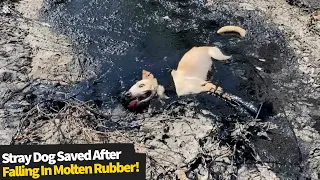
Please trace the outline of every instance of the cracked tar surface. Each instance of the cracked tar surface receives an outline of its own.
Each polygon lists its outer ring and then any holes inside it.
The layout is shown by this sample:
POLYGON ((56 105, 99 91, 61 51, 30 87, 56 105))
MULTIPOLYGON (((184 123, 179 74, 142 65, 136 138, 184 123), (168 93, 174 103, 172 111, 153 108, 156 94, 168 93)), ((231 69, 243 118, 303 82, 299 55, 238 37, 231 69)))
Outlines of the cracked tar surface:
POLYGON ((147 179, 235 179, 319 179, 320 166, 319 71, 320 56, 319 21, 312 15, 317 9, 317 1, 307 0, 303 1, 249 0, 227 1, 212 0, 206 1, 99 1, 40 1, 22 0, 18 4, 7 1, 1 2, 0 79, 1 108, 0 113, 0 134, 1 144, 36 144, 126 142, 135 143, 137 151, 147 153, 147 179), (215 63, 212 80, 230 92, 254 103, 258 108, 261 102, 265 102, 260 114, 269 114, 258 119, 241 107, 234 107, 213 96, 203 94, 179 98, 170 92, 171 99, 163 105, 155 101, 146 113, 134 114, 124 109, 117 98, 119 92, 128 88, 141 74, 142 68, 151 71, 166 88, 170 86, 169 70, 174 68, 183 53, 193 46, 211 44, 218 46, 226 53, 235 55, 228 63, 215 63), (247 37, 243 39, 231 36, 219 36, 215 33, 218 28, 228 24, 237 24, 249 31, 247 37))

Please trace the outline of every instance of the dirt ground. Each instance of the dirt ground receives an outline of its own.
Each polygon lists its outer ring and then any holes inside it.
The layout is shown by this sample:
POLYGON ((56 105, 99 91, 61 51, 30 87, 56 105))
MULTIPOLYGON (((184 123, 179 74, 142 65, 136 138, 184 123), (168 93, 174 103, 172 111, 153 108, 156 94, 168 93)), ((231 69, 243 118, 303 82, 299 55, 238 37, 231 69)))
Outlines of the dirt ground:
MULTIPOLYGON (((35 101, 34 92, 49 91, 47 87, 54 87, 62 85, 72 85, 83 80, 94 77, 94 67, 84 66, 86 62, 82 55, 74 52, 71 41, 68 37, 57 33, 52 30, 49 24, 39 21, 39 13, 43 5, 43 0, 22 0, 18 2, 0 1, 0 59, 1 63, 0 68, 0 144, 46 144, 69 143, 97 143, 126 142, 135 143, 137 151, 147 153, 147 179, 173 179, 177 176, 181 180, 186 176, 190 179, 231 179, 235 177, 239 179, 306 179, 320 179, 320 43, 320 18, 315 9, 320 8, 318 1, 252 0, 222 1, 210 0, 205 5, 213 11, 216 3, 222 3, 237 14, 241 8, 250 11, 259 10, 268 23, 276 24, 285 35, 286 40, 295 53, 294 62, 287 65, 271 79, 276 83, 281 82, 274 91, 278 96, 282 96, 286 101, 285 107, 279 116, 285 116, 291 124, 301 155, 300 170, 295 173, 285 173, 275 167, 275 163, 257 163, 253 165, 237 166, 234 159, 235 150, 227 146, 219 146, 220 142, 215 139, 219 133, 219 126, 213 123, 206 115, 211 113, 203 111, 200 115, 193 110, 194 104, 190 103, 183 105, 190 110, 174 117, 167 114, 183 111, 177 107, 167 111, 160 116, 155 117, 150 114, 124 114, 121 107, 102 112, 94 105, 75 100, 62 103, 51 100, 49 96, 45 96, 35 101), (166 157, 171 157, 169 162, 166 157)), ((246 141, 243 138, 251 127, 260 127, 260 134, 273 129, 281 129, 282 125, 274 121, 270 122, 251 121, 243 124, 236 124, 232 137, 246 141)), ((46 92, 46 94, 63 97, 66 95, 56 92, 46 92)), ((291 157, 287 157, 294 163, 297 155, 293 152, 291 157)), ((259 161, 262 157, 255 155, 255 160, 259 161)), ((288 165, 294 171, 298 167, 288 165)))

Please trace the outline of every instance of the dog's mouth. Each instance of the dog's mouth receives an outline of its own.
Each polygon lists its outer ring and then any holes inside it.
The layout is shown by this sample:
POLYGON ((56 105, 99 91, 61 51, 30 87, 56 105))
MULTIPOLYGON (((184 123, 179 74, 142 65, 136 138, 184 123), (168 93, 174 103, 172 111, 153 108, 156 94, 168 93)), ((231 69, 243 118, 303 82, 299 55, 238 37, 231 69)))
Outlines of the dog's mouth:
POLYGON ((133 98, 129 103, 128 106, 128 108, 132 108, 136 107, 142 103, 147 102, 153 97, 155 93, 153 91, 149 90, 147 91, 146 91, 142 94, 133 98))

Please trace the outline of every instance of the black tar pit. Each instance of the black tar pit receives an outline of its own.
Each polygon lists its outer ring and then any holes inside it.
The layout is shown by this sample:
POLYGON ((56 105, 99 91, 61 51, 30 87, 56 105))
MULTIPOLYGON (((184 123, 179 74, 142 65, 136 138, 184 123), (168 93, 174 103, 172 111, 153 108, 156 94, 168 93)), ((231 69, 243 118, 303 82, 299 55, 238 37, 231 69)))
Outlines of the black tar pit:
MULTIPOLYGON (((49 114, 55 111, 65 111, 69 100, 90 101, 90 110, 86 105, 82 105, 89 113, 83 116, 93 124, 104 123, 103 127, 95 127, 96 131, 105 132, 123 130, 136 132, 141 130, 141 121, 140 117, 145 116, 143 122, 159 117, 159 122, 166 124, 164 117, 178 121, 182 118, 196 118, 200 115, 210 119, 211 123, 218 127, 218 133, 212 133, 199 140, 200 146, 204 148, 209 142, 218 141, 220 146, 231 147, 232 156, 232 162, 228 163, 238 170, 245 166, 250 167, 265 163, 273 164, 270 168, 278 177, 297 179, 301 172, 301 155, 293 131, 285 118, 277 116, 281 109, 281 105, 272 90, 276 85, 271 81, 270 76, 281 71, 288 61, 291 53, 281 32, 272 25, 267 25, 257 11, 247 11, 245 16, 233 14, 232 8, 228 9, 220 5, 209 8, 204 1, 146 0, 118 1, 114 0, 60 1, 46 1, 42 13, 42 19, 52 25, 53 30, 72 38, 74 53, 83 54, 84 60, 80 62, 84 69, 83 73, 94 72, 95 77, 71 86, 58 85, 39 88, 27 97, 29 102, 35 104, 41 102, 39 107, 49 114), (214 66, 209 78, 216 84, 224 88, 224 90, 242 98, 256 107, 258 111, 254 113, 242 105, 229 103, 216 96, 204 93, 179 97, 175 93, 170 71, 176 67, 183 54, 187 52, 192 46, 210 45, 217 46, 227 55, 232 55, 231 59, 226 62, 220 62, 214 61, 214 66), (160 102, 156 96, 137 109, 127 109, 128 104, 133 101, 123 97, 123 92, 127 91, 136 81, 141 79, 141 74, 143 69, 150 71, 166 89, 166 94, 170 98, 160 102), (234 35, 219 35, 215 32, 221 27, 230 24, 239 25, 246 29, 248 33, 244 39, 234 35), (113 115, 99 112, 118 112, 122 118, 118 121, 112 120, 113 115), (273 129, 267 127, 268 122, 277 126, 273 129)), ((212 178, 219 179, 224 169, 216 170, 214 156, 208 156, 205 152, 186 165, 188 178, 195 179, 201 168, 205 167, 212 178)), ((168 127, 164 128, 159 142, 167 145, 171 136, 167 135, 173 129, 168 127)), ((169 173, 157 174, 153 178, 161 179, 172 175, 169 173)), ((151 141, 157 137, 151 135, 144 137, 144 142, 151 141)), ((151 167, 158 166, 151 161, 151 167)), ((45 117, 37 117, 42 121, 45 117)), ((235 177, 231 172, 230 176, 235 177)))

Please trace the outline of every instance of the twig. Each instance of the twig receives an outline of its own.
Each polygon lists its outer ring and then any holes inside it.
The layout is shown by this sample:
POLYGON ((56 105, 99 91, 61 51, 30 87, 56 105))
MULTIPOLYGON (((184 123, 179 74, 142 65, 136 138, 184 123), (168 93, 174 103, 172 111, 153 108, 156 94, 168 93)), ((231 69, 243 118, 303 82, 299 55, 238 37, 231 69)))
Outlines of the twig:
POLYGON ((261 110, 263 103, 260 103, 260 106, 256 115, 255 120, 257 120, 261 110))
POLYGON ((23 87, 17 90, 12 92, 9 96, 9 97, 4 100, 0 105, 0 108, 4 108, 4 105, 10 100, 17 94, 23 91, 27 88, 34 83, 35 80, 38 80, 36 79, 34 79, 34 80, 28 83, 23 87))
POLYGON ((10 144, 14 144, 15 137, 16 137, 21 133, 22 127, 24 123, 31 114, 35 112, 33 111, 37 108, 35 106, 27 112, 24 118, 21 118, 19 124, 17 128, 17 130, 15 134, 12 138, 10 144))

